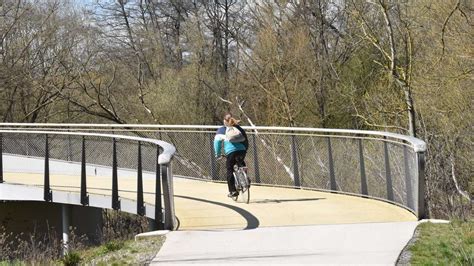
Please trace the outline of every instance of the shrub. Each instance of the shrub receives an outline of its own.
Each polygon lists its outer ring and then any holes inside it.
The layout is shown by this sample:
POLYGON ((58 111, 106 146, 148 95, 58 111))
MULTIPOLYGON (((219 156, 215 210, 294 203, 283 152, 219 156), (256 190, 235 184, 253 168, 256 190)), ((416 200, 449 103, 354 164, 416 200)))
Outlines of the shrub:
POLYGON ((81 260, 81 258, 79 254, 75 252, 69 252, 68 254, 64 256, 61 260, 65 266, 73 266, 78 265, 81 260))

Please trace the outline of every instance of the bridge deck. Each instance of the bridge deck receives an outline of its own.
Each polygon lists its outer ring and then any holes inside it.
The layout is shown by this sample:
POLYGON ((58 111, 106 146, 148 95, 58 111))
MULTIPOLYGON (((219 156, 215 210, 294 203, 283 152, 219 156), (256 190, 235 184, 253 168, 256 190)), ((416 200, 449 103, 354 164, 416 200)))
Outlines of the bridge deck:
MULTIPOLYGON (((330 193, 296 189, 261 186, 251 186, 251 204, 235 202, 227 197, 227 184, 200 181, 175 177, 174 182, 175 204, 176 214, 179 220, 179 230, 247 229, 260 227, 302 225, 334 224, 414 221, 418 219, 410 212, 398 206, 380 201, 352 196, 330 193)), ((79 191, 80 178, 76 176, 62 175, 51 175, 51 185, 53 190, 79 191)), ((87 182, 89 193, 110 195, 111 177, 88 176, 87 182)), ((11 173, 5 173, 4 181, 8 183, 18 183, 32 185, 43 185, 43 176, 39 174, 11 173)), ((119 196, 135 200, 136 176, 119 176, 119 196)), ((154 205, 154 192, 155 182, 152 178, 144 176, 145 201, 154 205)))

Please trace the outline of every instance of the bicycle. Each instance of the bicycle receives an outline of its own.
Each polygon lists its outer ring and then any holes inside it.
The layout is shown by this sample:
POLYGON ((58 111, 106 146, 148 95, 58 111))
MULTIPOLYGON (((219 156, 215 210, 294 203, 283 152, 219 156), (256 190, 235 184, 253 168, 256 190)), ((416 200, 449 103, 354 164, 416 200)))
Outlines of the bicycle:
MULTIPOLYGON (((233 174, 235 182, 235 187, 238 193, 238 195, 230 197, 235 201, 238 201, 239 196, 242 201, 247 203, 248 204, 250 200, 250 189, 251 183, 250 179, 247 175, 247 173, 248 167, 244 166, 240 166, 240 168, 236 163, 234 166, 234 170, 233 174)), ((218 159, 226 157, 222 156, 218 159)))
POLYGON ((234 174, 233 172, 234 177, 236 190, 240 193, 236 196, 230 197, 235 201, 237 201, 239 197, 240 196, 242 200, 248 204, 250 199, 250 180, 247 175, 247 173, 248 167, 244 166, 240 167, 236 165, 234 165, 234 174))

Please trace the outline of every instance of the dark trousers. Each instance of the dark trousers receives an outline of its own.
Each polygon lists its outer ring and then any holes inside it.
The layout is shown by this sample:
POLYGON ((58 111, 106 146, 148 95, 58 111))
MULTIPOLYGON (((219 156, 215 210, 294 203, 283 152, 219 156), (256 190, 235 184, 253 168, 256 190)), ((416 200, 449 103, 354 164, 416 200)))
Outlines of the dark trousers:
POLYGON ((235 151, 237 152, 233 152, 228 155, 227 156, 226 166, 227 172, 227 180, 229 192, 235 192, 236 190, 235 185, 235 181, 233 176, 234 166, 236 163, 239 167, 246 166, 244 160, 246 155, 246 151, 235 151))

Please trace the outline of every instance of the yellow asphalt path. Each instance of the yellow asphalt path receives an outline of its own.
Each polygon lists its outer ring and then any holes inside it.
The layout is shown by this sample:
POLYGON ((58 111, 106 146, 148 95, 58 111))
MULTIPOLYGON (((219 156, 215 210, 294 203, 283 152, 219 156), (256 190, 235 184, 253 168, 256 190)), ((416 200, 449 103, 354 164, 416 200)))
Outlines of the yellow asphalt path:
MULTIPOLYGON (((380 201, 353 196, 331 193, 297 189, 260 186, 252 186, 250 204, 235 202, 227 196, 227 184, 180 178, 174 178, 175 209, 179 224, 179 230, 247 229, 260 227, 306 225, 333 224, 368 223, 387 222, 417 221, 417 217, 410 212, 398 206, 380 201)), ((79 176, 57 175, 51 175, 50 182, 53 190, 63 190, 79 192, 80 180, 79 176)), ((89 193, 110 195, 111 177, 88 176, 87 183, 89 193)), ((43 185, 43 176, 39 174, 5 173, 4 180, 8 183, 18 183, 28 185, 43 185)), ((119 176, 119 196, 131 199, 136 199, 136 176, 119 176)), ((144 178, 145 201, 154 205, 154 180, 144 178)))

